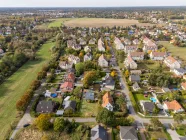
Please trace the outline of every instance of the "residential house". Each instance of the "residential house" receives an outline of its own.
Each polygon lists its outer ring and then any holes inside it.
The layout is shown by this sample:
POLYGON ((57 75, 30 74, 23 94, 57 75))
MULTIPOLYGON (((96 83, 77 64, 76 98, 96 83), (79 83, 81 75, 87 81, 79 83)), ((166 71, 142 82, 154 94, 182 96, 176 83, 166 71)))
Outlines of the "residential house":
POLYGON ((85 93, 85 99, 88 100, 94 101, 95 100, 94 93, 90 91, 89 91, 85 93))
POLYGON ((182 82, 181 85, 182 89, 185 90, 186 90, 186 82, 182 82))
POLYGON ((101 38, 98 40, 98 50, 101 52, 105 52, 106 50, 103 42, 101 38))
POLYGON ((144 45, 143 50, 145 52, 153 51, 157 51, 158 50, 158 46, 151 40, 148 38, 144 38, 143 41, 144 45))
POLYGON ((76 44, 71 48, 77 51, 81 50, 81 45, 77 44, 76 44))
POLYGON ((2 50, 0 47, 0 56, 3 56, 4 54, 3 48, 2 50))
POLYGON ((56 111, 57 107, 55 102, 51 101, 41 101, 37 104, 36 111, 38 113, 52 113, 56 111))
POLYGON ((179 69, 176 68, 174 69, 169 70, 172 72, 177 76, 184 76, 182 75, 186 74, 186 70, 182 68, 177 68, 179 69))
POLYGON ((87 46, 85 48, 84 46, 84 50, 87 54, 87 52, 91 52, 91 47, 87 46))
POLYGON ((138 60, 144 60, 144 54, 145 56, 144 52, 132 52, 128 54, 132 59, 137 61, 138 60))
POLYGON ((95 45, 96 41, 96 39, 94 38, 92 39, 90 39, 89 42, 90 45, 95 45))
POLYGON ((132 126, 120 126, 120 140, 138 140, 138 138, 135 128, 132 126))
POLYGON ((128 39, 124 39, 123 41, 125 45, 131 45, 133 43, 128 39))
POLYGON ((128 53, 127 54, 132 52, 136 52, 138 48, 137 46, 125 46, 124 51, 126 52, 124 53, 128 53))
POLYGON ((135 82, 132 87, 133 87, 133 90, 136 91, 140 90, 142 88, 140 88, 138 83, 136 82, 135 82))
POLYGON ((76 101, 71 100, 67 100, 69 101, 66 101, 63 103, 65 112, 67 110, 73 110, 71 111, 75 112, 76 106, 76 101))
POLYGON ((150 55, 150 57, 152 60, 163 61, 167 55, 166 52, 151 52, 150 55))
POLYGON ((140 70, 131 70, 130 73, 132 75, 141 75, 142 73, 142 71, 140 70))
POLYGON ((64 76, 64 81, 70 82, 74 82, 75 80, 75 74, 73 73, 68 73, 67 76, 64 76))
POLYGON ((91 129, 91 136, 90 140, 108 140, 108 137, 107 130, 103 127, 99 125, 97 125, 91 129))
POLYGON ((125 59, 124 63, 126 68, 129 69, 137 69, 137 63, 130 57, 132 56, 129 56, 125 59))
POLYGON ((65 61, 60 61, 59 63, 59 67, 62 69, 66 70, 72 68, 72 64, 73 65, 71 62, 65 61))
POLYGON ((149 101, 145 101, 141 100, 140 103, 140 104, 142 107, 143 111, 149 113, 153 113, 153 111, 155 107, 154 103, 149 101))
POLYGON ((103 54, 99 57, 98 61, 98 65, 102 67, 108 67, 108 63, 109 64, 107 60, 104 56, 103 54))
POLYGON ((111 94, 107 92, 103 97, 102 100, 102 107, 103 107, 109 110, 109 111, 113 111, 113 99, 111 95, 109 95, 111 94))
POLYGON ((164 93, 171 92, 171 90, 169 88, 163 87, 162 90, 164 93))
POLYGON ((76 40, 68 40, 67 43, 67 47, 69 48, 73 48, 74 46, 75 44, 76 46, 76 40))
POLYGON ((67 82, 69 81, 65 82, 62 84, 61 84, 60 88, 62 92, 72 92, 74 88, 74 83, 72 82, 67 82))
POLYGON ((84 62, 87 61, 91 61, 92 59, 92 55, 90 53, 86 53, 88 54, 84 55, 84 62))
POLYGON ((120 38, 115 37, 114 43, 115 43, 117 51, 118 50, 124 50, 124 46, 120 40, 118 39, 120 38))
POLYGON ((86 41, 85 40, 80 38, 79 40, 79 44, 82 45, 86 45, 86 41))
POLYGON ((140 81, 140 76, 138 75, 130 75, 129 80, 134 83, 135 82, 139 83, 140 81))
POLYGON ((174 100, 170 102, 164 102, 163 106, 165 110, 170 110, 174 112, 175 113, 185 112, 184 111, 184 110, 180 104, 175 100, 174 100))
POLYGON ((111 90, 114 90, 115 88, 115 82, 114 78, 109 75, 107 76, 106 76, 105 81, 104 85, 105 83, 105 88, 107 88, 111 90))
POLYGON ((12 31, 12 28, 10 27, 6 27, 5 35, 6 34, 7 35, 11 35, 12 31))
POLYGON ((80 62, 80 58, 76 56, 72 55, 69 55, 68 57, 68 61, 74 63, 72 64, 76 64, 80 62))
POLYGON ((171 69, 179 69, 181 66, 179 62, 173 57, 171 56, 169 56, 165 58, 164 63, 171 69))
POLYGON ((134 39, 133 42, 134 45, 138 45, 139 44, 139 40, 138 39, 134 39))

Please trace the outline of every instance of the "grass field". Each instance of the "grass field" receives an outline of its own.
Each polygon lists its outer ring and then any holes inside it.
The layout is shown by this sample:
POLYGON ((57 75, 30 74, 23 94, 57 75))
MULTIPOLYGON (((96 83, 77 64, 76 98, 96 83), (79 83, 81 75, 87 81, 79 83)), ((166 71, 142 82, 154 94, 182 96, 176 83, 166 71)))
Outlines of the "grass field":
POLYGON ((145 23, 139 23, 138 20, 121 19, 113 19, 97 18, 79 18, 77 19, 72 19, 65 22, 64 21, 64 25, 71 27, 100 27, 105 26, 103 27, 110 26, 108 27, 119 26, 124 26, 124 27, 136 24, 136 25, 141 26, 150 26, 153 24, 145 23))
POLYGON ((161 138, 168 139, 165 132, 162 130, 160 131, 149 131, 149 132, 151 139, 152 140, 156 140, 154 139, 161 138))
POLYGON ((133 94, 134 97, 137 103, 138 102, 141 100, 149 100, 150 98, 151 97, 146 97, 142 94, 133 94))
POLYGON ((37 74, 41 69, 44 64, 47 63, 50 58, 50 53, 49 49, 55 44, 51 42, 48 42, 42 46, 40 50, 38 50, 37 55, 38 58, 40 58, 36 61, 29 61, 25 64, 14 74, 10 77, 1 85, 0 86, 0 139, 2 140, 5 134, 8 130, 10 126, 11 123, 16 120, 16 102, 24 93, 29 87, 31 83, 34 79, 36 79, 37 74))
POLYGON ((67 18, 60 18, 58 19, 54 19, 48 26, 48 28, 55 27, 60 27, 62 23, 63 24, 64 22, 68 22, 67 21, 72 19, 67 18))
POLYGON ((83 100, 82 104, 81 111, 82 116, 87 117, 96 116, 97 115, 98 105, 97 103, 88 103, 87 101, 83 100))
POLYGON ((181 58, 186 61, 186 47, 177 47, 173 45, 168 42, 164 41, 162 41, 158 43, 160 44, 167 48, 170 53, 174 56, 179 56, 177 57, 181 58))

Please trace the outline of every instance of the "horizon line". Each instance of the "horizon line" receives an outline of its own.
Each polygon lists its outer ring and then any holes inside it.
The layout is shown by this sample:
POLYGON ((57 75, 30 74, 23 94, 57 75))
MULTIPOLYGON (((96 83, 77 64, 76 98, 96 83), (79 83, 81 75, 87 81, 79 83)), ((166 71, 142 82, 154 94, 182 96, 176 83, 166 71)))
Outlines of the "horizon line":
POLYGON ((5 6, 1 7, 0 5, 0 8, 122 8, 133 7, 131 8, 135 7, 133 8, 138 7, 186 7, 186 5, 182 6, 184 5, 179 5, 181 6, 177 5, 172 6, 174 5, 164 5, 154 6, 150 5, 148 6, 71 6, 73 7, 67 6, 63 7, 53 6, 49 7, 51 6, 5 6))

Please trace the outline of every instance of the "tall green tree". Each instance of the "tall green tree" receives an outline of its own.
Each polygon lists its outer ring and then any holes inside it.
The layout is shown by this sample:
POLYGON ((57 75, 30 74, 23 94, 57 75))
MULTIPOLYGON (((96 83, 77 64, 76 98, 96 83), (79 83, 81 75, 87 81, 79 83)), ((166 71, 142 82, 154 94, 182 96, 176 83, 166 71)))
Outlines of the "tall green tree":
POLYGON ((116 119, 115 118, 114 113, 110 111, 105 108, 101 110, 98 114, 96 118, 96 120, 98 123, 102 123, 106 125, 112 126, 115 122, 116 119))
POLYGON ((56 118, 54 122, 54 131, 57 131, 62 132, 64 130, 65 126, 65 122, 64 118, 56 118))

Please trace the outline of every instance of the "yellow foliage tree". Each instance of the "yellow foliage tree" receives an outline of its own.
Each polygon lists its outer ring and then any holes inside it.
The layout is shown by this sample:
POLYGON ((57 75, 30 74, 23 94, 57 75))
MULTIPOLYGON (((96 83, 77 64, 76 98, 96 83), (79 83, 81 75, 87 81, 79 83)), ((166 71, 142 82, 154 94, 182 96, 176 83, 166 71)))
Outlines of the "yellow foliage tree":
POLYGON ((35 119, 34 123, 38 129, 43 131, 44 130, 48 130, 50 128, 51 124, 50 120, 51 118, 52 117, 48 114, 42 114, 38 116, 39 117, 35 119))
POLYGON ((129 73, 130 74, 128 70, 126 70, 125 73, 125 77, 129 77, 129 73))

